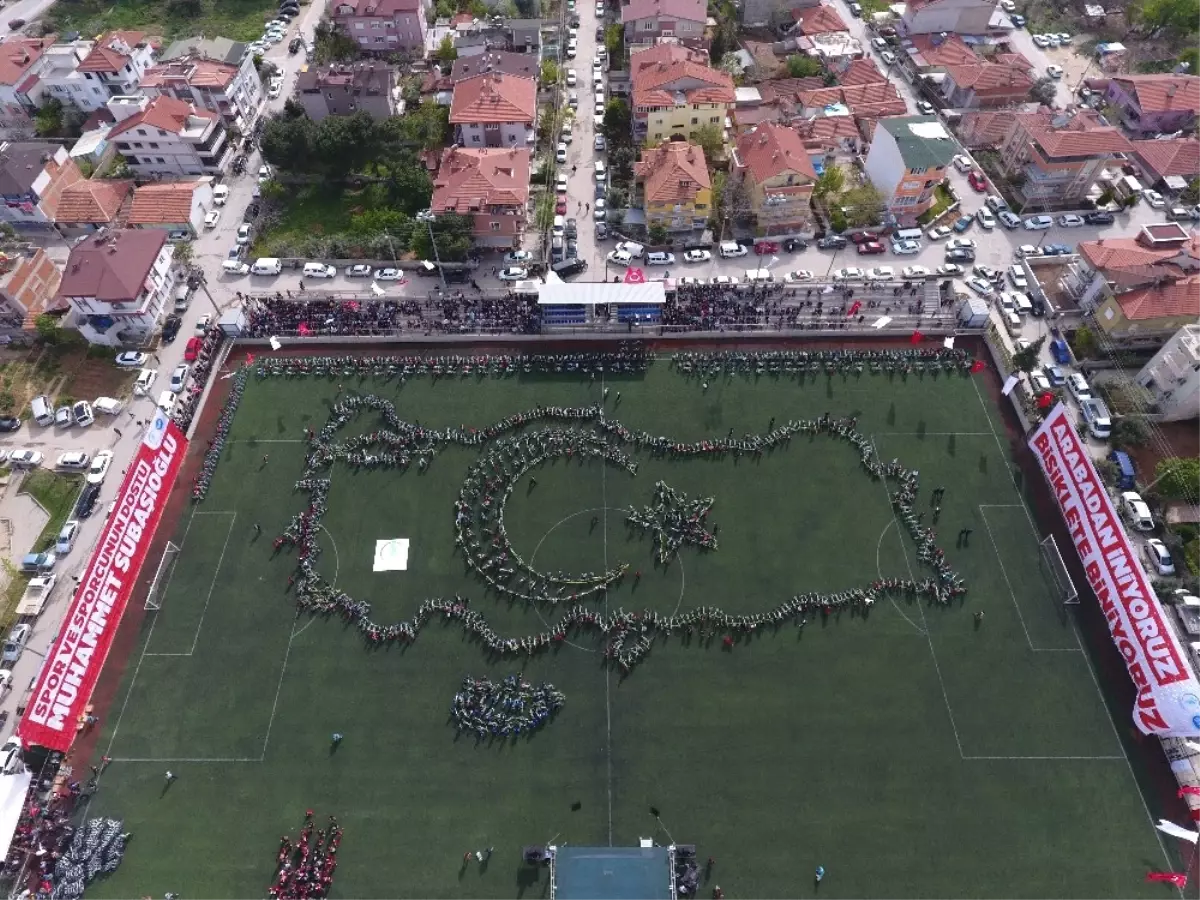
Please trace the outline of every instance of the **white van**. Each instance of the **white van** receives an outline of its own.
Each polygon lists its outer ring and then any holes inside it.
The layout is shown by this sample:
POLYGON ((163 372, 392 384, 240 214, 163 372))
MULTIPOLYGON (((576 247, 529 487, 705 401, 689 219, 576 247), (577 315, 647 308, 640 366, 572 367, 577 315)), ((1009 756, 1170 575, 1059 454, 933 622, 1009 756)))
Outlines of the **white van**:
POLYGON ((894 232, 891 238, 893 242, 899 242, 908 240, 919 241, 926 237, 920 228, 912 228, 910 229, 901 229, 894 232))
POLYGON ((260 258, 255 261, 251 268, 251 273, 255 275, 276 275, 280 274, 282 267, 281 261, 277 258, 260 258))
POLYGON ((1111 416, 1105 404, 1101 399, 1093 397, 1080 402, 1080 408, 1085 422, 1091 435, 1100 440, 1106 440, 1111 434, 1111 416))
POLYGON ((731 258, 745 256, 748 252, 745 247, 733 241, 727 241, 719 244, 719 253, 722 258, 731 258))
POLYGON ((31 416, 37 424, 44 426, 48 426, 54 423, 54 409, 50 402, 48 397, 44 395, 38 395, 31 400, 31 416))
POLYGON ((1015 337, 1021 335, 1022 322, 1020 317, 1016 311, 1006 311, 1002 313, 1006 328, 1011 335, 1015 337))
POLYGON ((765 269, 748 269, 745 275, 746 283, 751 284, 758 284, 769 283, 773 281, 773 277, 769 270, 765 269))
POLYGON ((94 412, 101 413, 112 416, 119 414, 124 405, 118 400, 114 398, 101 396, 95 399, 92 405, 94 412))
POLYGON ((643 257, 644 253, 644 246, 635 242, 630 241, 626 241, 618 244, 615 249, 626 252, 631 258, 639 259, 643 257))
POLYGON ((1033 310, 1033 305, 1027 293, 1017 291, 1013 293, 1016 311, 1023 316, 1031 315, 1033 310))
POLYGON ((190 298, 190 288, 186 281, 185 281, 176 288, 174 295, 174 312, 181 313, 187 310, 190 298))
POLYGON ((167 390, 160 393, 157 403, 158 408, 162 409, 168 416, 172 413, 178 398, 176 393, 167 390))
POLYGON ((250 273, 250 266, 240 260, 234 259, 226 259, 222 264, 223 273, 229 275, 242 276, 250 273))

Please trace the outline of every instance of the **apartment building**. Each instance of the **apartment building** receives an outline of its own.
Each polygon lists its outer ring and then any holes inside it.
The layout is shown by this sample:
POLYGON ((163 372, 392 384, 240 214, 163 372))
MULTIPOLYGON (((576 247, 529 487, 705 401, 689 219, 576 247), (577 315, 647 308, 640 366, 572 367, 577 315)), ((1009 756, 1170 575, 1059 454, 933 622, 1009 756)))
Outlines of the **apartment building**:
POLYGON ((1136 381, 1153 394, 1157 410, 1165 421, 1194 420, 1200 413, 1200 324, 1187 324, 1174 334, 1136 376, 1136 381))
POLYGON ((960 147, 935 116, 903 116, 881 119, 876 123, 865 165, 866 174, 883 196, 888 210, 902 228, 916 226, 918 217, 935 204, 934 188, 945 179, 946 170, 960 147))
POLYGON ((152 177, 220 174, 227 169, 234 152, 221 118, 217 113, 198 109, 191 104, 166 96, 151 99, 143 96, 113 98, 108 105, 117 122, 109 133, 109 138, 135 175, 148 178, 152 177))
POLYGON ((797 130, 782 124, 764 123, 738 138, 734 152, 732 173, 743 180, 760 236, 808 233, 813 230, 811 200, 817 177, 810 153, 797 130))
POLYGON ((642 159, 634 165, 636 201, 641 203, 648 227, 661 226, 670 231, 703 230, 712 214, 713 204, 711 180, 702 148, 684 141, 666 141, 657 147, 643 152, 642 159))
POLYGON ((48 142, 0 142, 0 220, 16 228, 37 229, 51 229, 56 221, 63 191, 71 185, 83 179, 82 174, 62 145, 48 142))
POLYGON ((635 50, 655 46, 662 38, 669 38, 696 49, 706 48, 709 44, 706 36, 707 22, 707 7, 704 0, 630 0, 621 4, 621 20, 624 30, 625 44, 631 53, 635 50))
POLYGON ((383 54, 398 52, 418 53, 423 56, 428 29, 425 6, 422 0, 332 0, 332 18, 337 27, 357 43, 362 53, 383 54))
POLYGON ((710 125, 723 129, 727 115, 733 110, 736 97, 731 76, 724 72, 680 56, 676 51, 667 52, 656 48, 632 55, 631 59, 633 132, 636 141, 649 140, 655 144, 675 136, 691 139, 699 128, 710 125), (647 63, 645 54, 657 55, 667 53, 667 58, 647 63))
POLYGON ((327 67, 305 66, 297 76, 296 96, 310 118, 317 122, 329 116, 348 116, 360 111, 366 112, 374 118, 386 118, 396 114, 400 106, 400 92, 397 68, 384 62, 362 61, 350 64, 339 64, 327 67))
POLYGON ((464 79, 454 86, 449 122, 455 128, 455 143, 468 148, 498 148, 521 147, 533 144, 536 140, 537 100, 537 85, 534 79, 505 74, 501 72, 493 72, 464 79))
POLYGON ((228 124, 246 133, 252 129, 265 98, 261 80, 250 55, 236 64, 219 61, 196 55, 169 60, 150 67, 139 81, 139 90, 151 99, 167 98, 193 105, 197 110, 217 113, 228 124))
POLYGON ((525 229, 530 186, 531 151, 525 147, 501 149, 450 147, 443 152, 434 184, 431 208, 435 214, 454 213, 471 217, 474 224, 473 235, 477 245, 494 248, 518 248, 525 229))

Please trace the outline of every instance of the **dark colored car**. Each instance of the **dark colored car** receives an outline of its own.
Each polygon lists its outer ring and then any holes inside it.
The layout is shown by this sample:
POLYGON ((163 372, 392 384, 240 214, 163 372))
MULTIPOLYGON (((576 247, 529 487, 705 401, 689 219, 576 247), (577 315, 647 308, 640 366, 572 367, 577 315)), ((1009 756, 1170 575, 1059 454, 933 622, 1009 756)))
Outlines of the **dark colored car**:
POLYGON ((87 484, 81 493, 77 502, 76 511, 77 518, 88 518, 94 509, 99 496, 101 485, 97 484, 87 484))
POLYGON ((883 244, 876 241, 867 241, 857 245, 857 251, 859 255, 873 255, 885 253, 885 248, 883 244))
POLYGON ((296 55, 303 46, 303 39, 300 37, 296 37, 289 43, 288 50, 289 54, 296 55))
POLYGON ((863 231, 854 231, 847 235, 850 241, 856 244, 860 244, 874 240, 876 236, 869 232, 863 231))
POLYGON ((756 254, 761 255, 773 254, 779 252, 779 244, 769 241, 760 241, 754 245, 754 250, 756 254))
POLYGON ((21 420, 16 417, 6 417, 0 417, 0 432, 10 432, 18 430, 21 424, 21 420))
POLYGON ((1084 219, 1087 224, 1096 225, 1105 225, 1114 224, 1115 218, 1112 213, 1104 211, 1098 211, 1096 212, 1088 213, 1084 215, 1084 219))
POLYGON ((957 233, 963 233, 974 223, 975 219, 974 214, 969 213, 962 216, 953 224, 953 230, 957 233))
POLYGON ((596 40, 599 42, 603 42, 605 39, 605 27, 602 25, 598 25, 596 29, 596 40))
POLYGON ((897 32, 895 28, 891 26, 883 26, 877 30, 879 35, 885 37, 893 37, 897 35, 897 32))
POLYGON ((181 319, 178 315, 170 314, 164 322, 162 333, 162 339, 163 343, 171 343, 178 334, 182 324, 181 319))
POLYGON ((818 249, 830 249, 839 250, 844 248, 848 245, 848 241, 846 237, 839 235, 829 235, 818 240, 817 245, 818 249))
POLYGON ((783 243, 783 249, 788 252, 800 252, 806 250, 808 246, 807 242, 803 240, 794 238, 788 238, 783 243))
POLYGON ((968 248, 955 248, 946 252, 944 261, 957 263, 966 262, 973 262, 975 258, 975 252, 968 248))
POLYGON ((26 20, 22 18, 16 18, 9 21, 8 25, 11 30, 18 30, 26 24, 26 20))

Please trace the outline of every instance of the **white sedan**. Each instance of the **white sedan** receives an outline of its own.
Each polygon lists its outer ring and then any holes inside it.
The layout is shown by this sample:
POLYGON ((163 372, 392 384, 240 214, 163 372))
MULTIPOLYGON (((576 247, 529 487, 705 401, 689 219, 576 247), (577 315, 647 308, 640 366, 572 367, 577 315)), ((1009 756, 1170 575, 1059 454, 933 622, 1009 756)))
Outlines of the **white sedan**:
POLYGON ((1164 543, 1157 539, 1149 539, 1144 546, 1145 555, 1156 573, 1161 576, 1171 576, 1175 574, 1175 567, 1171 556, 1164 543))
POLYGON ((867 281, 890 281, 895 279, 895 269, 890 266, 882 266, 869 269, 866 274, 867 281))
POLYGON ((149 357, 144 353, 130 351, 118 354, 114 359, 115 364, 120 367, 127 368, 141 368, 149 357))
POLYGON ((1164 208, 1166 203, 1165 199, 1159 192, 1152 190, 1148 190, 1143 193, 1143 197, 1152 208, 1159 209, 1164 208))
POLYGON ((709 251, 701 249, 693 249, 685 252, 683 256, 684 262, 691 263, 705 263, 711 261, 712 257, 709 251))
POLYGON ((9 455, 8 460, 9 465, 16 468, 35 468, 41 465, 44 458, 43 454, 34 450, 23 449, 14 451, 9 455))
POLYGON ((967 238, 955 238, 948 241, 945 249, 948 251, 958 249, 968 249, 972 250, 976 249, 976 244, 974 240, 967 238))
POLYGON ((855 267, 837 269, 833 274, 833 279, 836 281, 862 280, 865 274, 862 269, 855 267))
POLYGON ((520 266, 512 266, 504 269, 499 272, 497 277, 502 281, 517 281, 526 279, 528 276, 528 270, 520 266))
POLYGON ((784 278, 786 283, 795 283, 812 281, 815 278, 814 273, 808 270, 795 270, 786 274, 784 278))
POLYGON ((90 458, 88 454, 83 452, 68 452, 59 456, 56 462, 56 468, 66 470, 80 471, 88 468, 90 458))
POLYGON ((373 280, 380 281, 399 281, 404 279, 404 273, 402 269, 389 267, 376 270, 373 280))
POLYGON ((520 265, 529 263, 533 259, 533 255, 531 251, 521 250, 516 250, 505 254, 503 261, 509 265, 520 265))
POLYGON ((113 459, 114 455, 111 450, 102 450, 93 457, 86 479, 89 484, 101 484, 105 477, 113 459))
POLYGON ((231 190, 225 185, 219 185, 213 189, 213 198, 215 206, 223 206, 227 201, 231 190))
POLYGON ((904 279, 913 279, 920 280, 925 278, 932 274, 927 267, 919 265, 914 265, 903 268, 903 275, 904 279))
POLYGON ((372 266, 365 264, 356 264, 348 266, 345 273, 347 278, 367 278, 371 277, 373 270, 372 266))
POLYGON ((967 280, 967 286, 982 296, 989 297, 993 294, 993 287, 991 283, 982 277, 974 277, 967 280))
POLYGON ((562 194, 566 194, 568 190, 568 179, 566 173, 557 175, 556 184, 556 193, 562 194))
POLYGON ((902 240, 904 241, 893 242, 892 247, 893 253, 900 255, 909 255, 919 253, 921 249, 921 245, 919 241, 911 240, 902 240))
POLYGON ((956 277, 964 274, 964 268, 958 265, 950 263, 937 266, 937 272, 939 276, 950 277, 956 277))
POLYGON ((221 217, 221 211, 214 209, 205 216, 204 223, 204 227, 210 229, 215 228, 219 222, 221 217))
POLYGON ((953 232, 948 226, 936 226, 931 228, 926 232, 930 240, 939 240, 950 237, 953 232))
POLYGON ((577 84, 577 74, 575 69, 571 68, 566 70, 566 83, 568 87, 575 87, 577 84))
POLYGON ((1059 217, 1058 224, 1062 227, 1079 227, 1085 225, 1085 220, 1080 216, 1076 214, 1064 214, 1059 217))

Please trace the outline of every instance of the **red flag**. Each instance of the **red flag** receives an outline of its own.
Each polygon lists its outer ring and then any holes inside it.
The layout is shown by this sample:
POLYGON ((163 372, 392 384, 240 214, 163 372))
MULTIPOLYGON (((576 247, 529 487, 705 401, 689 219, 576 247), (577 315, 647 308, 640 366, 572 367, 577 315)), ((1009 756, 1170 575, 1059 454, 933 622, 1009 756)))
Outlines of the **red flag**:
POLYGON ((862 306, 862 302, 856 300, 850 308, 848 312, 848 316, 852 316, 857 315, 862 306))
POLYGON ((1149 872, 1146 877, 1146 882, 1167 882, 1180 889, 1186 887, 1187 881, 1187 875, 1183 873, 1165 872, 1149 872))
POLYGON ((1037 400, 1037 404, 1040 409, 1047 409, 1054 403, 1054 396, 1050 391, 1046 391, 1039 396, 1037 400))
POLYGON ((639 268, 628 268, 622 281, 626 284, 646 284, 646 279, 643 270, 639 268))
POLYGON ((245 363, 248 366, 253 365, 255 358, 253 354, 247 351, 245 363))
POLYGON ((920 343, 924 336, 920 331, 915 330, 912 334, 910 338, 910 343, 915 345, 920 343))
POLYGON ((970 368, 971 373, 976 374, 985 370, 987 364, 981 359, 975 359, 970 368))
POLYGON ((1184 795, 1200 796, 1200 786, 1187 785, 1179 788, 1177 795, 1181 799, 1184 795))
POLYGON ((358 302, 352 300, 348 301, 344 304, 344 308, 345 308, 351 311, 358 311, 359 307, 358 302))
POLYGON ((1200 807, 1190 810, 1192 820, 1200 823, 1200 807))
POLYGON ((298 332, 300 336, 308 336, 312 333, 307 323, 301 322, 298 326, 298 332))

